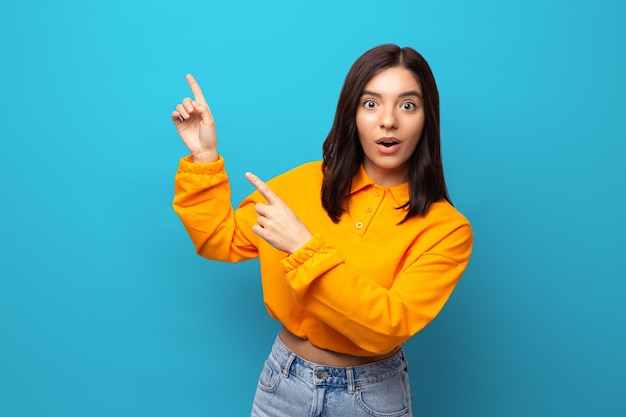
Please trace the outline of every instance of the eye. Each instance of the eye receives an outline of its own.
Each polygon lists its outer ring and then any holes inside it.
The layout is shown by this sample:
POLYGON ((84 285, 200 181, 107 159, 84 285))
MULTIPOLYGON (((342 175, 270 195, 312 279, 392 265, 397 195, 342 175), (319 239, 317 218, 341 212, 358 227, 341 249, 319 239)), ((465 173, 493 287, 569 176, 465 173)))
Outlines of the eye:
POLYGON ((417 109, 417 105, 409 101, 406 102, 404 102, 401 104, 401 108, 408 111, 413 111, 417 109))
POLYGON ((367 109, 374 109, 379 105, 372 99, 368 99, 364 101, 362 105, 367 109))

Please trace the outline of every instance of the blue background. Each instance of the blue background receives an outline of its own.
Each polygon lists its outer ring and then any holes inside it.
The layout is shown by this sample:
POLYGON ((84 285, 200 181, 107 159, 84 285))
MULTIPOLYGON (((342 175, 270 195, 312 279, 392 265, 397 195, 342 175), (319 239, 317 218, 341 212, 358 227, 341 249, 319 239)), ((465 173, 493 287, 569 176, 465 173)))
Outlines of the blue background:
POLYGON ((330 127, 338 94, 350 65, 363 51, 387 41, 416 48, 430 61, 440 89, 444 162, 453 203, 472 221, 476 247, 469 268, 440 317, 407 344, 416 416, 626 416, 626 350, 625 183, 626 7, 622 1, 449 1, 183 2, 112 0, 91 2, 62 0, 54 2, 7 2, 0 11, 0 416, 191 416, 248 415, 258 375, 279 326, 264 312, 256 261, 233 265, 207 261, 198 257, 171 206, 176 161, 186 153, 169 118, 174 106, 189 93, 183 74, 192 71, 202 85, 217 121, 220 147, 232 179, 235 204, 252 189, 242 176, 249 169, 266 179, 306 161, 321 158, 321 144, 330 127))

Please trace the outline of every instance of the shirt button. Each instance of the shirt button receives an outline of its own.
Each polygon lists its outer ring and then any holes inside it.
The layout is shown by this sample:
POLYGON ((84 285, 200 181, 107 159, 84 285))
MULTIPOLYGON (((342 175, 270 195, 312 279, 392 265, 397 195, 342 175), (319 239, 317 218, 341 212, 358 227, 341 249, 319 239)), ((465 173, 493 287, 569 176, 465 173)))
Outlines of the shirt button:
POLYGON ((372 207, 371 206, 367 206, 366 208, 365 206, 365 210, 368 214, 369 213, 372 211, 372 207))
POLYGON ((356 223, 355 226, 357 229, 361 229, 363 227, 363 223, 359 221, 359 222, 356 223))
POLYGON ((374 195, 378 197, 379 196, 381 195, 381 190, 377 189, 375 190, 374 191, 374 195))

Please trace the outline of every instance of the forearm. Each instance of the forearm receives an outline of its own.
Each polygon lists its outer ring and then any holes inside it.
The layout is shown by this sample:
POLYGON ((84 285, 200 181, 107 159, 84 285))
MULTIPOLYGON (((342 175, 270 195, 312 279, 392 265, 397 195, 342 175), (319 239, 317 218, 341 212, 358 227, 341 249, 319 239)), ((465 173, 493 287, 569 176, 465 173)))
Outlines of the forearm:
POLYGON ((401 345, 422 329, 438 314, 453 290, 467 264, 471 243, 464 249, 465 253, 459 253, 456 260, 445 256, 430 254, 424 254, 398 273, 393 284, 388 288, 382 286, 373 278, 358 272, 344 261, 337 250, 315 237, 304 249, 283 260, 283 267, 287 274, 287 280, 296 299, 302 307, 349 339, 359 347, 373 354, 385 353, 401 345))
POLYGON ((234 262, 252 258, 257 256, 256 249, 237 228, 236 214, 231 203, 231 195, 228 177, 224 168, 224 161, 221 157, 216 162, 205 164, 197 164, 192 162, 191 157, 181 159, 175 179, 175 193, 173 201, 173 207, 183 223, 199 254, 204 257, 216 260, 234 262))

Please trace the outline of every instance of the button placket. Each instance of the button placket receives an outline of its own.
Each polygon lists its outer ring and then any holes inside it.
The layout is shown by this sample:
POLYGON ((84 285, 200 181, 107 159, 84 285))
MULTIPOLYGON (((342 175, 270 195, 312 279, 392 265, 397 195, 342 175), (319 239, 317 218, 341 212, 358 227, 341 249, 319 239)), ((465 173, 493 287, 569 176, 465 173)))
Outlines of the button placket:
POLYGON ((363 236, 381 203, 384 196, 384 190, 380 187, 376 186, 364 192, 366 193, 361 198, 360 207, 352 213, 356 214, 353 218, 351 227, 352 231, 361 236, 363 236))

